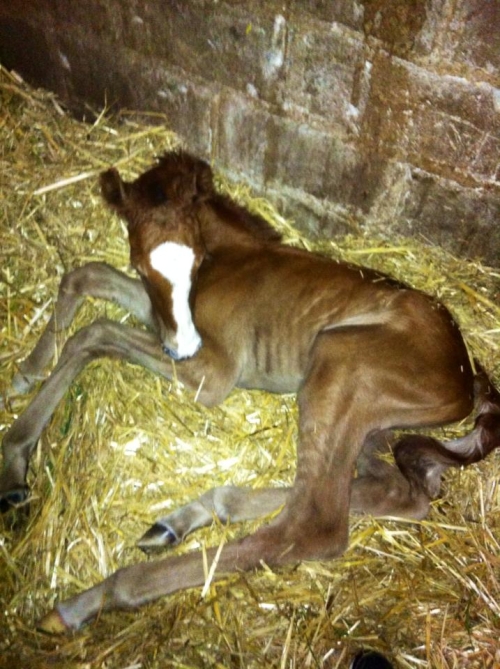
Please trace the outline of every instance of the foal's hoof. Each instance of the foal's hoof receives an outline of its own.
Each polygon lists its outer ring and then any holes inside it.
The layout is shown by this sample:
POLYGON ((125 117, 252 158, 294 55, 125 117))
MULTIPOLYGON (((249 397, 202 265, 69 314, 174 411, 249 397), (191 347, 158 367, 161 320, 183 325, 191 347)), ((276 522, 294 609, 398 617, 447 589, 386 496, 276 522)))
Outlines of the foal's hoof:
POLYGON ((179 539, 173 530, 167 525, 157 521, 137 542, 137 546, 146 553, 156 552, 175 545, 179 543, 179 539))
POLYGON ((18 509, 22 508, 24 511, 27 507, 27 500, 29 491, 27 487, 20 487, 1 493, 0 494, 0 513, 3 514, 8 512, 14 509, 18 509))
POLYGON ((53 609, 38 622, 36 626, 37 630, 44 633, 53 635, 66 633, 71 630, 65 623, 63 619, 57 610, 58 609, 53 609))
POLYGON ((393 665, 382 655, 375 651, 360 651, 355 657, 349 668, 352 669, 393 669, 393 665))

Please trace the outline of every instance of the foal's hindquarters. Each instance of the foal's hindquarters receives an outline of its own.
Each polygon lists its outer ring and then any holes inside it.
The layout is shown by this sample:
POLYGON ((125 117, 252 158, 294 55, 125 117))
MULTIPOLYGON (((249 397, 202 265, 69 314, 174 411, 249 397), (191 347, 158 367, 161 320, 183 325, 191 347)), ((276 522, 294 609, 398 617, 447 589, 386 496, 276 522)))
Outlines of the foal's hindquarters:
MULTIPOLYGON (((473 377, 467 354, 458 330, 446 310, 428 302, 424 296, 410 291, 399 291, 386 315, 387 321, 364 326, 341 327, 322 332, 315 341, 307 373, 298 395, 299 415, 298 461, 295 483, 283 512, 269 528, 261 531, 267 535, 272 556, 280 563, 282 555, 289 559, 328 558, 340 555, 347 545, 349 510, 354 467, 364 445, 391 429, 440 425, 461 419, 471 412, 473 401, 473 377), (440 345, 436 347, 436 331, 440 334, 440 345)), ((377 515, 381 511, 390 515, 406 508, 406 515, 422 516, 421 501, 391 496, 391 487, 400 483, 396 476, 394 481, 388 480, 382 497, 378 480, 365 480, 363 488, 355 485, 357 510, 377 515)))

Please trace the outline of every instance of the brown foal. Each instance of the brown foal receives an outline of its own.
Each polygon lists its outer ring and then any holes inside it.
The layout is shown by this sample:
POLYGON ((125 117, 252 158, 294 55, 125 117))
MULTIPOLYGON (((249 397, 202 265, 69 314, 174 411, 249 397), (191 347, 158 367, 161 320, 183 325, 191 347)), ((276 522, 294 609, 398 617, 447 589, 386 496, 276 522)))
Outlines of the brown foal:
MULTIPOLYGON (((234 521, 256 518, 282 508, 272 522, 240 540, 208 552, 209 561, 215 561, 215 575, 304 559, 326 559, 340 555, 348 542, 348 511, 422 519, 427 514, 430 501, 439 494, 441 475, 449 467, 478 462, 500 444, 500 396, 482 370, 474 375, 460 331, 446 308, 432 298, 373 270, 349 265, 282 244, 280 235, 266 222, 215 191, 210 166, 186 153, 169 153, 132 183, 125 183, 114 168, 101 175, 103 199, 127 222, 132 263, 142 279, 137 281, 100 262, 86 265, 63 277, 54 313, 34 350, 22 364, 12 384, 17 391, 29 389, 52 359, 56 332, 68 327, 85 295, 118 301, 148 327, 138 330, 104 319, 79 330, 66 344, 55 367, 34 399, 5 435, 0 490, 4 509, 23 500, 27 494, 25 479, 30 454, 61 397, 84 366, 101 355, 130 360, 170 379, 174 374, 205 405, 219 404, 234 387, 298 393, 299 417, 298 461, 294 485, 287 489, 216 488, 154 524, 138 543, 144 550, 176 544, 190 532, 217 518, 234 521), (377 457, 387 448, 392 429, 438 426, 466 418, 476 402, 476 418, 473 430, 463 438, 444 443, 423 435, 406 435, 392 445, 395 465, 377 457)), ((202 584, 206 578, 200 552, 122 568, 97 585, 61 603, 39 623, 46 631, 76 629, 103 610, 137 606, 174 591, 202 584)))

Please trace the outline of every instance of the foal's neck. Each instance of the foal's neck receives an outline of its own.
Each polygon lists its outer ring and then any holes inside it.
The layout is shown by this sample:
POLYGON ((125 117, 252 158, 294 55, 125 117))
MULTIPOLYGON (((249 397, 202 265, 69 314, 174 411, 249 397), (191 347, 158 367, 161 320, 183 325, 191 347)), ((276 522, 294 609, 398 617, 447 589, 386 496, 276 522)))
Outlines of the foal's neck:
POLYGON ((252 246, 267 244, 275 244, 281 242, 281 235, 266 221, 261 217, 251 213, 227 197, 218 195, 210 200, 199 204, 197 214, 203 240, 208 251, 212 252, 221 247, 252 246))

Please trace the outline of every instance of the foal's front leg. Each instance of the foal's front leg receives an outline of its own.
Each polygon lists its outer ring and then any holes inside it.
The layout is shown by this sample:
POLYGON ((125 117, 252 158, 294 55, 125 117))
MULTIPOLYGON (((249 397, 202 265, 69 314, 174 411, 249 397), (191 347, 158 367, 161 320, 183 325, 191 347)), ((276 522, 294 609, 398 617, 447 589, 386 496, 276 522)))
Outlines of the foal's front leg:
POLYGON ((87 297, 99 298, 117 303, 149 327, 155 327, 150 300, 141 282, 128 276, 105 263, 93 262, 71 271, 62 278, 53 313, 40 338, 31 353, 21 362, 12 382, 13 393, 27 393, 36 382, 42 380, 44 371, 55 357, 57 348, 57 335, 69 327, 83 301, 87 297))
MULTIPOLYGON (((17 504, 26 498, 26 474, 30 456, 45 426, 73 380, 86 365, 95 359, 106 356, 125 360, 144 367, 170 380, 173 375, 173 361, 162 352, 158 337, 149 331, 139 330, 103 318, 80 330, 68 340, 62 351, 56 366, 31 402, 6 433, 3 442, 3 467, 0 476, 0 510, 6 510, 12 504, 17 504)), ((195 357, 176 364, 176 376, 190 390, 196 391, 198 387, 203 386, 197 396, 202 403, 212 405, 222 401, 234 384, 235 368, 226 356, 222 365, 217 351, 209 345, 209 338, 205 337, 203 347, 195 357)))
POLYGON ((134 329, 103 318, 82 329, 66 342, 56 366, 31 402, 15 421, 5 435, 2 443, 3 459, 0 477, 0 511, 6 511, 11 505, 20 503, 26 498, 27 492, 25 480, 30 456, 45 426, 73 380, 87 364, 98 357, 107 356, 120 358, 139 364, 165 376, 171 376, 171 363, 162 353, 156 336, 149 332, 134 329))

